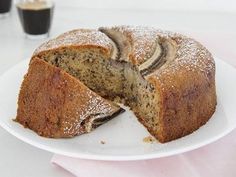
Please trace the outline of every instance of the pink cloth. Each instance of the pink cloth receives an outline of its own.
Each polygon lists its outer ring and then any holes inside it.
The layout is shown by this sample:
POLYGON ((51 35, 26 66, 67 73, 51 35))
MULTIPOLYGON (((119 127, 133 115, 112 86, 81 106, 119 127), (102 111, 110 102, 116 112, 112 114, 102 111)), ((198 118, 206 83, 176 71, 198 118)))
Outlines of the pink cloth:
POLYGON ((214 143, 190 152, 185 153, 169 157, 150 160, 122 162, 97 161, 89 160, 85 160, 67 157, 59 155, 54 155, 51 162, 59 166, 60 166, 70 172, 74 175, 78 177, 170 177, 174 176, 189 177, 236 177, 236 129, 232 133, 214 143))

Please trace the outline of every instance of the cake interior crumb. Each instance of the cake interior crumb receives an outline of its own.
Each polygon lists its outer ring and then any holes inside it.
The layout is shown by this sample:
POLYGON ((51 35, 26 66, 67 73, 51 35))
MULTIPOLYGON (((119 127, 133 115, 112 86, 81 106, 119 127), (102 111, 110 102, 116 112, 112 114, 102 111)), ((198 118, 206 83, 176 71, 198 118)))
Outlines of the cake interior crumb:
POLYGON ((143 138, 143 142, 147 143, 151 143, 155 142, 155 140, 152 136, 148 136, 143 138))

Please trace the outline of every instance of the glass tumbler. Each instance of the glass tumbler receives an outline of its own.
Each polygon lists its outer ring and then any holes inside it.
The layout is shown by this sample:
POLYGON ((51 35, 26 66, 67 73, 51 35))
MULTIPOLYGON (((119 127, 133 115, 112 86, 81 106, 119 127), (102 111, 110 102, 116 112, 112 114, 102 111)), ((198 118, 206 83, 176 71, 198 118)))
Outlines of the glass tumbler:
POLYGON ((53 14, 54 8, 54 3, 50 0, 20 0, 16 5, 18 10, 19 18, 25 34, 27 38, 35 39, 40 38, 45 38, 49 36, 50 26, 51 28, 53 14))
POLYGON ((4 17, 9 15, 11 7, 12 1, 13 0, 0 0, 0 17, 4 17))

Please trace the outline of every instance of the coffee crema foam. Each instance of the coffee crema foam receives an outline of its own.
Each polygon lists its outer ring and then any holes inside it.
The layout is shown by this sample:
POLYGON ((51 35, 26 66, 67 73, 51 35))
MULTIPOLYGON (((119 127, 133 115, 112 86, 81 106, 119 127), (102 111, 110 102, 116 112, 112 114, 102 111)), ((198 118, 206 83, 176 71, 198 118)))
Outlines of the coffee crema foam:
POLYGON ((29 10, 38 10, 51 8, 53 5, 53 3, 49 1, 50 2, 44 1, 35 1, 33 2, 22 2, 17 4, 17 7, 22 9, 29 10))

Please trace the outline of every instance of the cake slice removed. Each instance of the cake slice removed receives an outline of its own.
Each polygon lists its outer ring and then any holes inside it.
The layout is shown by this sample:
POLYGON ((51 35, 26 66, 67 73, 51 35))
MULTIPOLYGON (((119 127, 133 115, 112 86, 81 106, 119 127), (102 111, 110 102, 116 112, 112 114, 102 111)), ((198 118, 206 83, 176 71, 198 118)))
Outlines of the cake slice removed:
POLYGON ((92 91, 77 79, 67 73, 61 69, 50 64, 38 58, 34 58, 30 63, 28 71, 24 78, 21 88, 18 100, 18 105, 17 116, 15 120, 25 127, 33 130, 40 135, 46 137, 60 138, 63 137, 73 137, 73 136, 89 132, 111 119, 120 113, 125 111, 117 105, 109 101, 104 99, 92 91))

